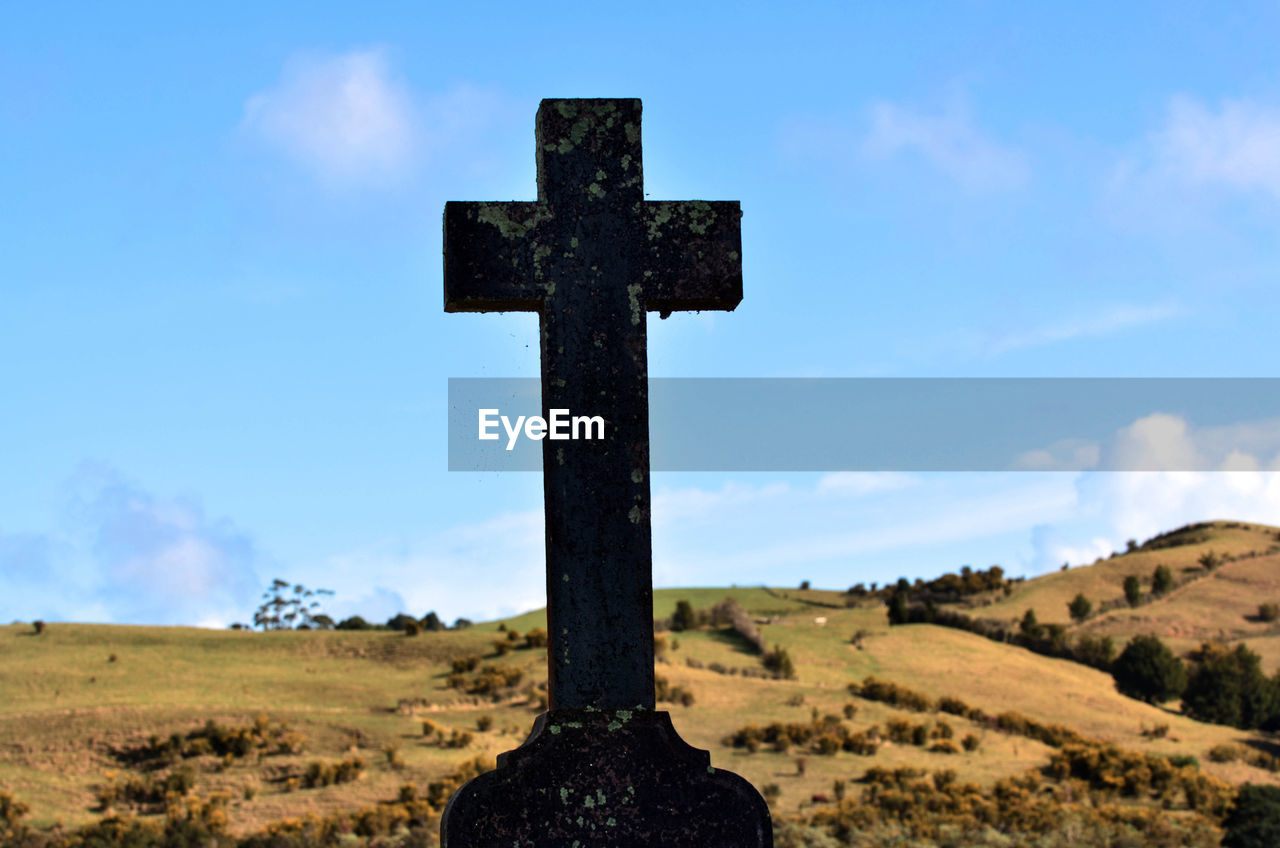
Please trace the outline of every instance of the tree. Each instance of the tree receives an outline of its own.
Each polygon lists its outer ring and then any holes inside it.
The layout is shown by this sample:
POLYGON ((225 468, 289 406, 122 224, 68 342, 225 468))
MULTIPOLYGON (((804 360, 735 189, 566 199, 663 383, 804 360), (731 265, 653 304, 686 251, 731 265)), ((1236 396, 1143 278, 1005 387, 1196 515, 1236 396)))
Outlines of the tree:
POLYGON ((1167 593, 1173 586, 1173 578, 1170 569, 1164 565, 1158 565, 1153 572, 1152 585, 1152 590, 1153 594, 1158 596, 1167 593))
POLYGON ((411 621, 416 628, 419 625, 417 619, 404 613, 399 613, 386 621, 386 627, 392 630, 399 631, 404 631, 411 621))
POLYGON ((328 615, 320 612, 312 617, 312 628, 325 630, 334 629, 335 623, 333 619, 328 615))
POLYGON ((1141 586, 1139 578, 1133 574, 1125 578, 1123 585, 1124 594, 1127 602, 1130 607, 1136 607, 1139 603, 1141 596, 1141 586))
POLYGON ((1223 848, 1272 848, 1280 843, 1280 787, 1247 784, 1240 788, 1233 805, 1224 822, 1225 833, 1222 842, 1223 848))
POLYGON ((1020 623, 1020 630, 1023 635, 1033 639, 1038 638, 1041 634, 1041 629, 1034 611, 1034 609, 1027 609, 1020 623))
POLYGON ((320 602, 312 599, 315 595, 334 595, 333 591, 326 589, 311 590, 300 584, 292 584, 277 577, 262 595, 262 603, 255 612, 253 623, 264 631, 300 628, 310 629, 314 624, 320 602))
POLYGON ((1186 671, 1182 662, 1154 635, 1138 635, 1132 639, 1112 665, 1112 674, 1117 688, 1122 694, 1154 704, 1159 704, 1183 693, 1187 684, 1186 671))
POLYGON ((1208 551, 1198 558, 1198 563, 1207 570, 1211 571, 1221 564, 1221 558, 1212 551, 1208 551))
POLYGON ((1072 619, 1078 622, 1082 622, 1088 616, 1092 609, 1092 604, 1082 593, 1078 593, 1072 601, 1068 605, 1069 613, 1072 619))
POLYGON ((420 621, 422 628, 428 631, 441 631, 448 628, 445 624, 434 611, 429 611, 420 621))
POLYGON ((367 630, 372 629, 372 625, 359 615, 353 615, 336 624, 336 630, 367 630))
POLYGON ((1206 643, 1192 655, 1193 665, 1183 699, 1183 711, 1195 719, 1247 729, 1270 727, 1280 716, 1280 687, 1262 673, 1260 656, 1241 643, 1232 651, 1221 644, 1206 643))
POLYGON ((1076 643, 1074 651, 1078 660, 1090 666, 1104 670, 1109 670, 1115 658, 1115 645, 1111 636, 1098 637, 1083 635, 1076 643))
POLYGON ((904 591, 898 590, 893 592, 888 605, 888 616, 890 625, 900 624, 904 624, 908 622, 908 594, 904 591))
POLYGON ((682 631, 695 628, 697 625, 697 615, 691 604, 688 600, 679 600, 671 619, 671 629, 674 631, 682 631))

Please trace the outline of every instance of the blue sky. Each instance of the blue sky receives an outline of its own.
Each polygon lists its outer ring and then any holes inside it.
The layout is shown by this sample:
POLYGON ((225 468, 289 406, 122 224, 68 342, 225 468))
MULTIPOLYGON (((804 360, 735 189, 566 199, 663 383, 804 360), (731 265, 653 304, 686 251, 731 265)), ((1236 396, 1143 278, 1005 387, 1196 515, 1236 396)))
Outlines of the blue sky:
MULTIPOLYGON (((197 10, 172 4, 18 4, 0 17, 0 619, 211 624, 247 619, 272 577, 335 589, 332 612, 494 617, 542 603, 541 490, 536 474, 450 474, 444 469, 447 378, 537 375, 535 318, 442 313, 440 217, 445 201, 534 197, 533 117, 541 97, 642 97, 646 189, 653 199, 740 199, 743 209, 745 300, 735 313, 650 317, 650 369, 655 377, 1276 376, 1280 209, 1280 7, 1278 3, 971 4, 643 4, 614 12, 595 4, 229 4, 197 10)), ((655 579, 660 586, 801 581, 834 587, 996 563, 1022 574, 1085 561, 1189 520, 1232 518, 1280 523, 1280 461, 1275 453, 1218 458, 1198 424, 1155 411, 1115 435, 1159 451, 1204 454, 1204 472, 941 474, 661 474, 654 477, 655 579)))

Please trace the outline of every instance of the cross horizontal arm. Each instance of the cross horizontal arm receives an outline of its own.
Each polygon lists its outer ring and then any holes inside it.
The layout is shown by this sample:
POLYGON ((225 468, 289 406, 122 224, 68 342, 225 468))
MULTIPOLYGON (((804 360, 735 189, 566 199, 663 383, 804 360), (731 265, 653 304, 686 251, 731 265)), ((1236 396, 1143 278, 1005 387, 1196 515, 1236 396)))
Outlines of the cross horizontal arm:
POLYGON ((455 202, 446 202, 444 217, 444 290, 445 312, 537 311, 548 294, 543 262, 549 256, 551 237, 542 233, 554 216, 546 206, 537 202, 455 202))
POLYGON ((741 209, 738 201, 648 201, 643 204, 642 218, 646 239, 645 273, 644 287, 647 310, 665 312, 689 310, 732 310, 742 301, 741 230, 741 209))

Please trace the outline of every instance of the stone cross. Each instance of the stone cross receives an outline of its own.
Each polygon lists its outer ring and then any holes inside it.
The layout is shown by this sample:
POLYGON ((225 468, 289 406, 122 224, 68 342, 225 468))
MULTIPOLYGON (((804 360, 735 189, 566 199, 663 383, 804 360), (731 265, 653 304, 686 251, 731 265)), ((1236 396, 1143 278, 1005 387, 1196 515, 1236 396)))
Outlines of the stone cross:
POLYGON ((543 440, 549 654, 549 706, 522 747, 499 757, 499 768, 469 783, 450 801, 441 826, 448 848, 495 845, 582 848, 589 846, 770 846, 769 814, 758 793, 738 776, 710 768, 708 754, 685 745, 654 703, 646 324, 648 311, 732 309, 742 300, 740 209, 737 201, 646 201, 643 195, 640 100, 542 100, 536 120, 537 202, 447 202, 444 217, 445 311, 537 311, 540 324, 543 418, 555 409, 605 418, 604 440, 543 440))

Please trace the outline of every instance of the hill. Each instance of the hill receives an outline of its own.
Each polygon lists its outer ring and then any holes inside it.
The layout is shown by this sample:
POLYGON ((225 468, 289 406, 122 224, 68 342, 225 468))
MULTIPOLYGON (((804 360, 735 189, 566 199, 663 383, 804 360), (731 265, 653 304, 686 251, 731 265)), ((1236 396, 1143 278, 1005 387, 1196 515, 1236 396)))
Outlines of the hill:
MULTIPOLYGON (((0 791, 31 808, 25 819, 34 829, 84 826, 118 813, 164 819, 165 797, 154 785, 166 779, 192 810, 217 798, 230 833, 244 834, 364 807, 382 809, 409 796, 435 813, 450 784, 429 788, 479 756, 482 765, 520 742, 545 701, 545 651, 524 646, 529 631, 546 625, 543 610, 462 630, 405 635, 391 631, 250 632, 54 623, 38 636, 30 625, 0 626, 0 791)), ((663 703, 685 740, 711 751, 714 765, 739 772, 768 793, 777 817, 800 827, 825 827, 822 816, 864 815, 867 808, 835 804, 835 793, 884 797, 871 770, 916 769, 931 792, 972 783, 976 793, 1041 774, 1059 812, 1119 804, 1116 821, 1170 807, 1166 820, 1213 828, 1222 816, 1205 798, 1207 787, 1280 782, 1272 771, 1212 753, 1243 745, 1270 751, 1271 736, 1207 724, 1119 695, 1106 673, 959 630, 925 624, 889 627, 881 597, 860 601, 842 591, 734 587, 656 590, 654 618, 669 617, 680 599, 704 609, 729 596, 749 612, 771 648, 784 648, 794 664, 796 679, 771 679, 746 642, 724 627, 661 634, 665 647, 656 672, 672 688, 693 694, 690 704, 663 703), (1078 763, 1061 765, 1076 745, 1110 744, 1145 763, 1180 763, 1181 795, 1109 792, 1104 775, 1093 788, 1078 763), (810 740, 733 747, 725 739, 753 725, 740 742, 775 722, 810 740), (911 691, 928 703, 890 702, 857 684, 872 676, 911 691), (874 742, 861 752, 839 747, 848 738, 874 742), (822 735, 836 738, 836 751, 824 755, 822 735)), ((1067 623, 1066 604, 1076 594, 1123 602, 1123 579, 1166 563, 1185 584, 1140 606, 1106 611, 1073 628, 1118 638, 1150 630, 1188 647, 1209 635, 1247 641, 1276 669, 1280 646, 1272 626, 1247 619, 1262 598, 1280 597, 1275 528, 1214 522, 1091 565, 1047 575, 965 602, 970 614, 1011 622, 1032 607, 1043 621, 1067 623), (1208 549, 1229 560, 1208 570, 1197 562, 1208 549)))

